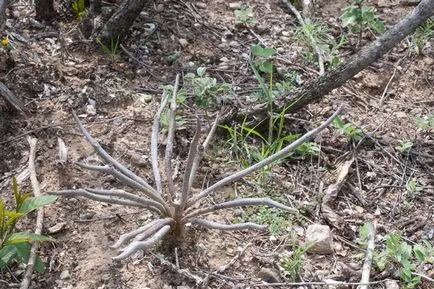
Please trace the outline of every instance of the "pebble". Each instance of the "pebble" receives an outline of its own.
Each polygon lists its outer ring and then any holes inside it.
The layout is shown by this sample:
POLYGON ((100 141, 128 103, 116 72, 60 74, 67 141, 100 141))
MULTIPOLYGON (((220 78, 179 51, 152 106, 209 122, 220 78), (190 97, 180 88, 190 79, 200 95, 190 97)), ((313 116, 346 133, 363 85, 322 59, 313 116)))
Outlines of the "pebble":
POLYGON ((277 283, 281 282, 281 278, 280 274, 277 270, 269 268, 263 268, 259 271, 258 275, 262 280, 268 283, 277 283))
POLYGON ((189 44, 187 40, 183 38, 180 38, 178 41, 181 46, 184 47, 185 47, 189 44))
POLYGON ((59 223, 49 228, 48 229, 48 233, 50 234, 54 234, 59 232, 64 229, 64 228, 66 224, 66 222, 63 222, 59 223))
POLYGON ((229 7, 234 10, 237 9, 239 9, 242 5, 242 3, 240 2, 231 2, 233 3, 229 3, 229 7))
POLYGON ((291 42, 291 38, 286 36, 281 36, 280 39, 285 42, 291 42))
POLYGON ((155 11, 159 13, 163 11, 164 11, 164 5, 163 4, 159 4, 157 5, 155 10, 157 10, 155 11))
POLYGON ((434 59, 430 57, 426 57, 424 60, 425 64, 429 66, 433 65, 434 63, 434 59))
POLYGON ((15 10, 12 12, 12 17, 16 19, 20 18, 20 14, 19 11, 15 10))
POLYGON ((68 270, 65 270, 61 272, 60 277, 61 280, 69 279, 70 278, 70 274, 68 270))
POLYGON ((280 33, 284 36, 290 36, 290 33, 287 31, 285 30, 280 33))
POLYGON ((231 42, 230 40, 229 46, 233 47, 237 47, 240 46, 239 42, 234 40, 232 40, 231 42))
POLYGON ((207 7, 206 3, 200 2, 196 2, 195 5, 197 8, 205 9, 207 7))

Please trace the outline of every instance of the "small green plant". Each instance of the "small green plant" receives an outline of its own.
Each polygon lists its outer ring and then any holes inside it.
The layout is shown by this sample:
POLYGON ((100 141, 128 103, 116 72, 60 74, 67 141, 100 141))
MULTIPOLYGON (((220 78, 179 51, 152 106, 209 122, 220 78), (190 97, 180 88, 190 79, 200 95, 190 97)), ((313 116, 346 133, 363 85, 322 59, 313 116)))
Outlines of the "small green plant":
POLYGON ((364 7, 363 4, 364 0, 353 0, 353 4, 343 9, 343 14, 341 15, 342 23, 342 27, 349 27, 350 31, 351 32, 358 35, 358 45, 360 45, 362 38, 362 34, 366 29, 370 29, 376 34, 380 34, 384 32, 386 28, 384 24, 377 16, 375 12, 375 8, 369 7, 364 7))
POLYGON ((254 15, 252 7, 243 5, 245 6, 243 6, 239 7, 241 8, 234 11, 236 24, 240 24, 244 25, 248 27, 258 24, 258 22, 254 17, 254 15))
POLYGON ((169 53, 167 57, 168 62, 171 64, 175 63, 179 60, 180 56, 180 52, 178 51, 174 51, 170 53, 169 53))
POLYGON ((319 152, 320 152, 320 149, 316 143, 312 142, 307 142, 302 145, 298 147, 296 151, 300 156, 303 159, 310 156, 315 155, 319 152))
POLYGON ((416 119, 416 123, 417 125, 422 131, 427 132, 431 131, 434 127, 434 117, 431 113, 427 115, 421 117, 417 116, 416 119))
POLYGON ((77 20, 83 20, 87 15, 86 9, 85 0, 77 0, 73 2, 72 3, 72 8, 76 15, 77 20))
POLYGON ((401 235, 397 233, 390 233, 386 239, 386 246, 383 250, 377 251, 374 257, 375 264, 380 270, 384 270, 389 265, 396 265, 400 267, 400 277, 404 284, 404 288, 416 288, 421 282, 421 277, 413 274, 414 271, 419 264, 433 263, 433 250, 432 245, 428 242, 424 241, 424 245, 417 244, 411 245, 401 239, 401 235))
POLYGON ((206 76, 206 68, 202 67, 199 67, 196 72, 196 74, 192 73, 187 73, 184 78, 184 80, 188 86, 187 91, 191 90, 195 98, 196 104, 199 108, 208 108, 218 103, 218 99, 217 97, 227 93, 230 89, 230 85, 226 83, 217 83, 217 80, 218 79, 206 76))
POLYGON ((356 142, 362 139, 363 137, 363 133, 361 129, 351 123, 344 123, 340 117, 336 117, 332 123, 332 125, 335 129, 339 131, 339 133, 345 136, 352 142, 356 142))
POLYGON ((428 40, 432 38, 434 35, 434 21, 430 19, 427 19, 422 25, 417 28, 413 36, 413 41, 417 48, 418 49, 418 53, 422 52, 422 51, 426 44, 428 40))
POLYGON ((396 147, 395 145, 395 149, 401 153, 408 153, 412 148, 414 144, 410 141, 399 141, 399 143, 396 147))
POLYGON ((411 180, 407 182, 406 186, 407 196, 408 194, 408 199, 412 200, 419 196, 422 190, 423 190, 422 187, 420 187, 417 181, 418 180, 412 179, 411 180))
POLYGON ((300 245, 298 245, 294 236, 293 237, 292 246, 293 250, 291 255, 283 258, 281 262, 282 267, 285 275, 290 278, 290 281, 298 281, 300 272, 303 267, 303 258, 305 254, 315 243, 300 245))
MULTIPOLYGON (((53 242, 54 239, 42 235, 29 232, 19 232, 19 223, 29 213, 43 206, 53 203, 58 198, 55 196, 46 196, 32 197, 32 193, 21 193, 17 183, 16 178, 13 178, 13 192, 15 205, 14 209, 8 210, 4 200, 0 197, 0 272, 15 260, 23 264, 27 264, 29 258, 31 246, 30 242, 53 242)), ((44 267, 39 257, 37 257, 35 261, 35 267, 38 272, 43 272, 44 267)))
POLYGON ((295 31, 295 35, 299 42, 305 45, 308 49, 304 51, 303 57, 309 62, 315 62, 315 47, 318 47, 323 57, 325 63, 327 63, 332 67, 336 67, 341 63, 339 55, 339 51, 342 47, 348 43, 347 38, 343 36, 337 38, 330 34, 328 26, 318 21, 311 21, 303 25, 297 27, 295 31))
POLYGON ((96 41, 100 46, 103 51, 108 55, 109 55, 111 60, 114 61, 117 59, 120 51, 120 44, 119 37, 117 38, 112 38, 106 43, 102 40, 99 38, 96 39, 96 41))

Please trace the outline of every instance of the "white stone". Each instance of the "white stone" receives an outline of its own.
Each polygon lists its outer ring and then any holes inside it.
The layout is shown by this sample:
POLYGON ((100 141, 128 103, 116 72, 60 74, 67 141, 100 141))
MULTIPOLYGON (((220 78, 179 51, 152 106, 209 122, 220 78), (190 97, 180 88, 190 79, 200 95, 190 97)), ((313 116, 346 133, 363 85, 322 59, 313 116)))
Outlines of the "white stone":
POLYGON ((325 254, 333 254, 333 242, 332 235, 331 231, 329 227, 324 225, 315 224, 307 227, 306 233, 306 240, 307 244, 314 243, 308 251, 312 253, 325 254))
POLYGON ((398 289, 400 288, 398 283, 394 280, 387 280, 385 283, 385 285, 386 289, 398 289))

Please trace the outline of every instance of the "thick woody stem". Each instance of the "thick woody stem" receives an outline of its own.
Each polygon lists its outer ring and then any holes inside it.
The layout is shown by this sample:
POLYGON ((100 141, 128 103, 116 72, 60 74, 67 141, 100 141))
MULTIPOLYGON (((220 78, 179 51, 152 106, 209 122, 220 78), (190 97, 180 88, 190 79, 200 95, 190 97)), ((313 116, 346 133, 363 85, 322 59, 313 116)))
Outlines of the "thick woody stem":
POLYGON ((318 127, 310 131, 289 145, 284 148, 280 151, 272 155, 250 167, 235 173, 221 180, 216 183, 190 199, 187 204, 187 207, 189 207, 204 197, 218 189, 223 187, 228 184, 232 183, 246 176, 251 173, 256 171, 282 158, 302 144, 313 138, 320 132, 326 128, 342 111, 342 106, 340 106, 334 114, 322 124, 318 127))
POLYGON ((224 224, 216 222, 214 222, 206 220, 193 218, 190 222, 193 224, 199 225, 210 229, 227 230, 225 231, 240 230, 248 229, 251 230, 265 230, 267 227, 267 225, 261 225, 250 222, 235 224, 224 224))

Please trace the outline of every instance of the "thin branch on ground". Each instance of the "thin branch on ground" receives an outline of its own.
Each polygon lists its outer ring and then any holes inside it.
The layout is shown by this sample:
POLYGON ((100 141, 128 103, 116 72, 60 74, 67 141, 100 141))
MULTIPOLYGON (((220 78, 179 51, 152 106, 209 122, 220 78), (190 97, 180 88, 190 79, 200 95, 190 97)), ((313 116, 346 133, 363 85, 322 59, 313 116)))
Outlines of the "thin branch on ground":
POLYGON ((252 244, 250 243, 248 243, 243 249, 238 251, 237 253, 228 263, 221 266, 215 271, 214 270, 213 274, 221 274, 225 271, 239 259, 252 244))
POLYGON ((367 249, 365 259, 365 261, 363 265, 361 283, 363 284, 358 287, 360 289, 367 289, 370 287, 366 284, 369 283, 373 257, 375 249, 376 222, 369 222, 368 225, 368 238, 367 249))
MULTIPOLYGON (((32 189, 34 196, 37 197, 41 196, 39 184, 36 174, 35 161, 37 140, 36 138, 28 137, 27 139, 30 146, 29 161, 29 170, 32 189)), ((36 257, 36 253, 39 248, 39 243, 37 242, 32 243, 29 258, 27 263, 27 267, 21 284, 20 289, 25 289, 29 288, 35 264, 36 257)), ((39 208, 37 212, 35 231, 34 230, 35 234, 42 234, 44 214, 43 208, 39 208)))
POLYGON ((174 271, 183 276, 195 281, 196 285, 200 285, 203 281, 203 279, 202 278, 198 276, 193 274, 187 270, 185 269, 181 269, 177 268, 177 266, 166 260, 164 258, 161 254, 154 254, 155 257, 159 260, 161 264, 169 267, 174 271))

